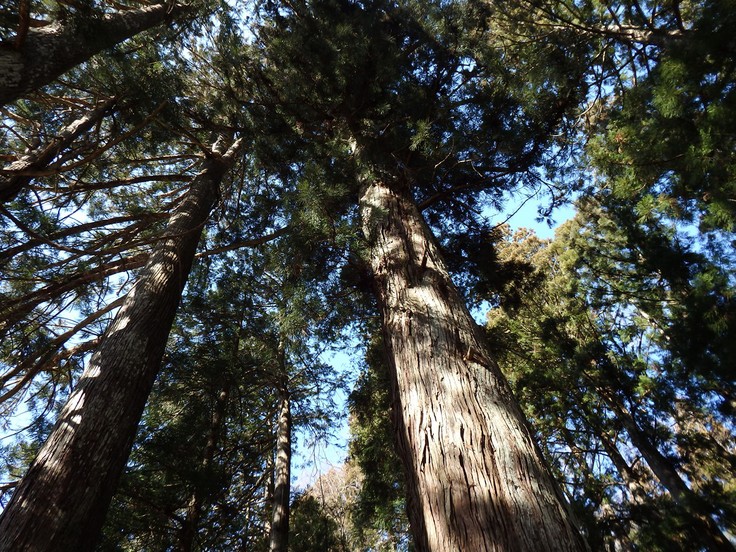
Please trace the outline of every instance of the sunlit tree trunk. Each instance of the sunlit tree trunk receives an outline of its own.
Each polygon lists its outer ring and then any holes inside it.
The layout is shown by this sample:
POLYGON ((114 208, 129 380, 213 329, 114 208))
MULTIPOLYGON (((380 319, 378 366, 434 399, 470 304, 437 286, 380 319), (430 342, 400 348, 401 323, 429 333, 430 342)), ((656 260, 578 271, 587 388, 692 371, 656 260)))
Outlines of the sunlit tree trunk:
POLYGON ((277 430, 277 450, 275 466, 275 481, 273 503, 273 512, 271 524, 269 548, 270 552, 287 552, 289 544, 290 489, 292 421, 290 399, 287 384, 283 383, 279 392, 280 396, 280 407, 277 430))
POLYGON ((92 550, 97 541, 112 496, 131 449, 140 417, 158 371, 176 310, 189 273, 202 229, 218 197, 219 183, 240 148, 240 139, 223 155, 214 155, 207 160, 204 170, 192 181, 190 191, 172 215, 163 238, 155 245, 147 263, 114 319, 63 409, 53 430, 16 490, 0 519, 0 551, 17 552, 71 551, 80 552, 92 550))
POLYGON ((185 7, 174 2, 163 2, 136 9, 122 11, 102 17, 74 18, 39 28, 29 29, 26 35, 14 45, 0 48, 0 106, 10 102, 51 82, 65 72, 103 50, 162 23, 184 11, 185 7))
POLYGON ((588 548, 574 524, 563 497, 554 482, 507 383, 489 354, 477 327, 449 277, 438 246, 407 191, 398 190, 378 181, 365 187, 361 199, 361 215, 368 244, 372 278, 382 314, 383 330, 391 376, 393 408, 397 433, 398 450, 407 472, 409 518, 418 551, 440 552, 461 551, 581 551, 588 548))

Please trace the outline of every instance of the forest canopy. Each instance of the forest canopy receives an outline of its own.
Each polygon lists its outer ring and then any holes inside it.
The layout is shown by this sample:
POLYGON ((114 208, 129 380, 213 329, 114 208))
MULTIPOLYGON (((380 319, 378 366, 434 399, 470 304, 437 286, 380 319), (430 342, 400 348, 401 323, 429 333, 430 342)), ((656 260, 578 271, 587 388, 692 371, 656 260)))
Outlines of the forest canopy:
POLYGON ((0 508, 0 551, 395 550, 437 551, 732 550, 736 549, 736 296, 736 5, 735 1, 461 0, 20 0, 0 9, 0 508), (297 435, 307 432, 327 441, 341 418, 351 429, 345 462, 298 493, 293 487, 297 435), (539 197, 538 220, 552 224, 555 207, 566 206, 574 213, 549 239, 506 225, 510 207, 524 197, 539 197), (328 352, 340 350, 354 360, 335 367, 328 352))

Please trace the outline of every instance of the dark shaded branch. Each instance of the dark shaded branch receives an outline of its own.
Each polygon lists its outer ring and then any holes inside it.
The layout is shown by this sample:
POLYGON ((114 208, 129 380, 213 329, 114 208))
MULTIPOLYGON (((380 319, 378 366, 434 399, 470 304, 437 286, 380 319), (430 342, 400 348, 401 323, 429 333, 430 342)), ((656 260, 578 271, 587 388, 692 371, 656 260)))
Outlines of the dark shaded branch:
POLYGON ((45 168, 63 149, 67 147, 78 137, 97 124, 114 105, 116 100, 111 98, 98 103, 94 109, 65 127, 60 132, 50 143, 41 149, 33 151, 0 170, 0 202, 6 202, 12 200, 23 188, 29 184, 34 173, 45 168))
POLYGON ((247 240, 242 240, 229 245, 207 250, 197 254, 196 257, 198 258, 210 256, 225 252, 239 249, 259 246, 274 240, 288 232, 291 229, 287 226, 260 237, 247 240))
POLYGON ((10 102, 49 83, 73 67, 87 60, 99 52, 181 14, 189 9, 185 5, 166 2, 96 18, 88 16, 82 23, 73 19, 28 31, 18 48, 0 48, 0 72, 4 77, 0 87, 0 106, 10 102))
POLYGON ((147 253, 140 253, 127 258, 121 259, 101 266, 94 270, 76 274, 60 282, 55 282, 19 298, 6 302, 0 311, 0 335, 4 335, 9 329, 37 306, 58 297, 62 294, 75 289, 83 285, 95 282, 118 273, 136 269, 144 266, 149 256, 147 253))
POLYGON ((131 227, 136 228, 143 226, 148 226, 159 220, 165 219, 168 215, 165 213, 144 213, 142 214, 121 216, 102 220, 94 221, 76 226, 66 228, 57 232, 44 236, 36 232, 29 233, 31 239, 19 245, 4 250, 0 250, 0 264, 9 260, 19 254, 41 245, 46 244, 58 249, 63 249, 55 243, 59 240, 109 226, 134 221, 138 223, 125 228, 122 232, 127 232, 131 227))

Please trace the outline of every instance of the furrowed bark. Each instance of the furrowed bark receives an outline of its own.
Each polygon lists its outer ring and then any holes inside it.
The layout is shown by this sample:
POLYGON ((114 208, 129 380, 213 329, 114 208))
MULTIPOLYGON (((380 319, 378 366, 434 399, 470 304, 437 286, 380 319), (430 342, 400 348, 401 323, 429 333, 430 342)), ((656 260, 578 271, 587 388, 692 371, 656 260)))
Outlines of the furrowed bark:
MULTIPOLYGON (((287 552, 289 543, 290 491, 291 450, 292 417, 288 385, 285 381, 279 390, 280 400, 280 408, 277 431, 277 450, 275 466, 275 480, 272 517, 269 544, 269 552, 287 552)), ((279 351, 282 359, 283 359, 283 351, 279 351)))
POLYGON ((97 18, 91 16, 84 20, 74 19, 64 23, 58 22, 46 27, 30 29, 22 42, 17 48, 7 47, 0 48, 0 98, 0 106, 8 103, 51 82, 65 72, 96 54, 137 34, 156 26, 186 10, 183 5, 165 2, 133 10, 123 11, 97 18))
POLYGON ((368 242, 372 277, 383 320, 383 330, 392 382, 392 397, 398 449, 406 470, 409 490, 408 511, 417 550, 437 552, 464 551, 582 551, 588 548, 573 522, 563 496, 555 484, 506 381, 495 362, 490 357, 481 334, 452 283, 433 237, 406 190, 403 194, 380 182, 371 182, 362 191, 361 212, 364 233, 368 242))
POLYGON ((17 552, 87 551, 94 548, 112 496, 129 454, 144 406, 158 372, 176 310, 189 273, 202 229, 218 197, 219 183, 243 143, 239 139, 224 156, 215 155, 207 160, 203 171, 194 178, 188 194, 171 217, 164 237, 156 245, 138 280, 129 293, 70 397, 48 439, 14 493, 0 520, 0 551, 17 552))
POLYGON ((100 121, 116 102, 113 98, 98 103, 94 109, 61 130, 58 135, 47 145, 39 150, 33 151, 0 170, 0 202, 9 202, 26 186, 31 182, 32 178, 29 173, 43 169, 65 148, 78 137, 89 130, 100 121))
MULTIPOLYGON (((275 463, 273 451, 267 456, 263 478, 265 482, 264 488, 265 490, 263 524, 263 540, 270 543, 271 527, 272 523, 274 499, 275 473, 275 463)), ((268 427, 273 429, 273 412, 268 419, 268 427)))

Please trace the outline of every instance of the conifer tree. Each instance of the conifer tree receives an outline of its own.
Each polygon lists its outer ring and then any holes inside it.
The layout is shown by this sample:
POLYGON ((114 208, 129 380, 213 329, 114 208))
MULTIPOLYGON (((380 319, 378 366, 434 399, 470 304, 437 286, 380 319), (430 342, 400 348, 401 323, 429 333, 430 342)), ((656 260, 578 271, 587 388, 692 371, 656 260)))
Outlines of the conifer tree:
MULTIPOLYGON (((11 77, 0 87, 2 164, 0 182, 0 408, 9 416, 27 406, 33 417, 33 440, 1 451, 19 470, 37 456, 0 520, 0 549, 24 550, 21 539, 45 541, 32 549, 89 549, 94 542, 151 387, 156 386, 103 542, 112 549, 124 538, 148 548, 267 548, 267 533, 288 540, 281 524, 264 521, 273 434, 265 437, 253 427, 274 417, 279 391, 296 424, 326 422, 317 399, 332 376, 316 358, 318 346, 360 317, 380 320, 396 448, 404 470, 409 519, 418 550, 583 550, 586 546, 521 411, 528 413, 547 442, 548 459, 582 519, 592 546, 653 546, 658 535, 677 548, 688 534, 707 547, 727 550, 733 502, 724 474, 733 463, 733 285, 728 270, 733 257, 733 53, 731 0, 656 2, 441 1, 295 0, 218 8, 216 25, 182 28, 205 4, 59 2, 53 13, 43 4, 20 0, 17 9, 0 7, 0 68, 11 77), (569 151, 597 170, 587 181, 578 226, 570 226, 563 246, 576 253, 563 284, 527 266, 515 286, 485 247, 495 235, 486 217, 501 210, 508 194, 545 185, 564 193, 571 189, 569 151), (508 360, 508 335, 495 333, 490 349, 465 305, 494 287, 504 282, 505 327, 526 347, 520 365, 500 371, 494 355, 508 360), (207 144, 216 135, 249 135, 251 163, 228 182, 215 223, 207 224, 221 180, 238 155, 207 144), (162 378, 154 381, 203 227, 208 226, 188 307, 174 333, 162 378), (558 316, 522 319, 539 288, 560 299, 558 316), (177 24, 171 41, 141 41, 143 30, 177 24), (174 450, 194 459, 190 466, 163 458, 174 450), (524 369, 540 377, 534 392, 525 387, 524 369), (245 410, 257 386, 269 390, 245 410), (504 376, 509 374, 523 404, 521 409, 504 376), (72 468, 90 478, 89 487, 70 475, 72 468), (188 411, 166 418, 179 399, 188 411), (234 476, 239 461, 250 472, 234 476)), ((306 498, 296 511, 325 523, 306 498)), ((276 510, 288 512, 288 476, 276 510)))
POLYGON ((238 139, 228 150, 215 150, 203 169, 192 182, 190 191, 172 215, 165 233, 158 242, 136 284, 128 294, 104 338, 62 411, 53 431, 14 493, 0 520, 0 529, 3 535, 0 545, 3 550, 91 550, 99 538, 99 532, 116 484, 130 451, 138 422, 160 364, 173 318, 194 257, 202 228, 218 196, 220 181, 242 149, 242 139, 238 139), (74 474, 84 474, 87 483, 82 485, 74 474), (39 527, 38 519, 46 520, 39 527))
POLYGON ((235 260, 232 255, 222 267, 210 257, 196 261, 170 340, 169 347, 142 420, 130 459, 105 524, 101 550, 116 550, 127 545, 148 550, 238 549, 265 550, 263 521, 267 514, 263 491, 272 468, 268 461, 274 450, 272 421, 277 405, 269 381, 275 352, 260 338, 268 328, 263 317, 246 306, 251 299, 249 282, 235 283, 248 271, 242 259, 235 260))
MULTIPOLYGON (((288 277, 291 265, 283 260, 294 260, 287 235, 238 243, 239 248, 217 247, 221 239, 232 245, 235 226, 244 222, 226 219, 231 215, 242 218, 252 198, 242 198, 242 205, 208 228, 205 248, 186 294, 163 371, 155 388, 126 473, 105 530, 105 549, 113 549, 128 541, 147 549, 167 549, 167 543, 176 543, 178 550, 242 547, 255 550, 283 547, 289 536, 290 479, 292 427, 318 429, 326 424, 331 392, 335 385, 328 365, 318 359, 312 333, 328 338, 330 331, 317 327, 330 317, 318 298, 322 289, 288 277), (211 446, 215 419, 220 420, 219 440, 211 446), (192 467, 191 456, 207 460, 192 467), (226 390, 227 405, 221 404, 226 390)), ((251 223, 258 225, 257 206, 252 212, 251 223)))
POLYGON ((430 221, 472 225, 469 208, 488 190, 498 190, 507 175, 524 174, 540 156, 550 132, 558 126, 562 113, 576 102, 569 74, 561 78, 536 59, 532 68, 557 83, 558 91, 535 97, 528 82, 521 93, 512 72, 506 72, 481 24, 483 14, 464 4, 398 7, 372 1, 369 7, 347 2, 294 3, 288 15, 277 14, 261 30, 269 65, 262 81, 285 115, 293 120, 296 132, 330 146, 332 159, 348 156, 355 167, 350 199, 358 206, 364 240, 361 252, 381 314, 391 381, 398 449, 407 473, 409 515, 416 544, 419 550, 498 550, 514 547, 520 549, 581 550, 585 547, 505 381, 448 273, 440 246, 420 214, 419 203, 426 209, 430 221), (300 82, 315 83, 310 88, 298 87, 300 82), (503 90, 490 84, 504 81, 503 90))
POLYGON ((717 346, 732 330, 728 321, 730 292, 722 287, 727 280, 714 276, 720 271, 703 256, 688 249, 681 236, 650 220, 648 233, 634 243, 627 234, 625 220, 632 209, 617 214, 590 199, 580 200, 578 215, 558 231, 555 241, 547 244, 530 235, 518 235, 502 245, 501 256, 508 265, 532 266, 526 275, 509 280, 501 294, 501 307, 490 314, 493 338, 503 363, 539 432, 544 435, 549 455, 560 459, 557 464, 575 503, 586 512, 591 539, 630 541, 648 547, 660 540, 662 549, 687 549, 694 540, 711 550, 732 550, 722 527, 728 528, 733 502, 730 483, 715 472, 706 475, 701 470, 712 461, 726 471, 733 460, 733 441, 721 429, 718 440, 697 436, 698 419, 725 429, 729 419, 711 411, 724 382, 717 373, 701 372, 697 362, 686 369, 689 359, 698 358, 699 339, 691 339, 687 353, 674 338, 682 321, 682 302, 718 296, 720 324, 691 332, 712 331, 711 361, 730 354, 717 346), (713 287, 682 293, 706 274, 713 287), (688 456, 710 457, 699 469, 684 461, 688 456), (622 494, 606 487, 607 479, 627 490, 622 494), (646 464, 636 465, 636 456, 646 464), (659 486, 670 496, 662 495, 659 486))

